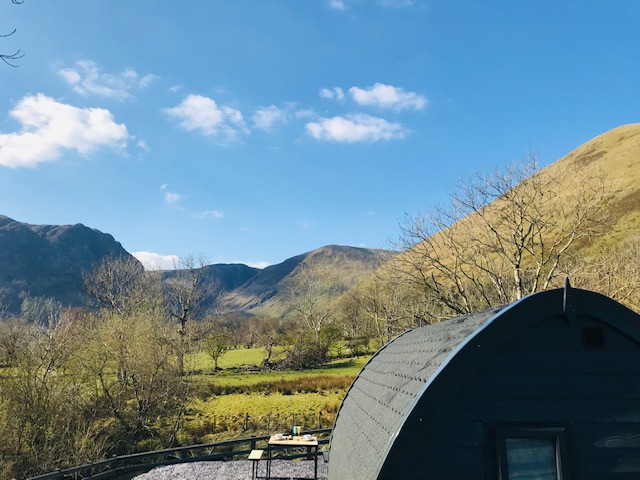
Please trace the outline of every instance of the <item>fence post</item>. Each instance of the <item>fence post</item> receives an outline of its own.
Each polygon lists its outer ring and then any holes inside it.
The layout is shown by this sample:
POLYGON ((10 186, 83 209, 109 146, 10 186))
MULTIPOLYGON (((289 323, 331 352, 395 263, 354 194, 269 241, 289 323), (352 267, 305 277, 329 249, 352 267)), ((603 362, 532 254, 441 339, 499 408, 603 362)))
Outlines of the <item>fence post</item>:
POLYGON ((267 416, 267 434, 269 434, 270 436, 271 430, 271 415, 270 412, 267 416))
POLYGON ((249 416, 248 411, 246 414, 245 412, 245 417, 243 425, 243 430, 246 431, 247 429, 249 416))

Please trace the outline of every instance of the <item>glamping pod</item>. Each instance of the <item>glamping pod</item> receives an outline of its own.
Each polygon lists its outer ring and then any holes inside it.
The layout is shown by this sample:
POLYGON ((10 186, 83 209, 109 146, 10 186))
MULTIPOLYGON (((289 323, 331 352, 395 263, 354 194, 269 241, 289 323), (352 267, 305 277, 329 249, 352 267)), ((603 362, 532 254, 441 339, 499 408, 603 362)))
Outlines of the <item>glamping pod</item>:
POLYGON ((508 479, 599 480, 640 478, 640 316, 604 295, 568 287, 533 294, 502 308, 455 318, 407 331, 386 344, 367 363, 352 384, 338 412, 331 440, 329 480, 399 479, 467 480, 508 479))

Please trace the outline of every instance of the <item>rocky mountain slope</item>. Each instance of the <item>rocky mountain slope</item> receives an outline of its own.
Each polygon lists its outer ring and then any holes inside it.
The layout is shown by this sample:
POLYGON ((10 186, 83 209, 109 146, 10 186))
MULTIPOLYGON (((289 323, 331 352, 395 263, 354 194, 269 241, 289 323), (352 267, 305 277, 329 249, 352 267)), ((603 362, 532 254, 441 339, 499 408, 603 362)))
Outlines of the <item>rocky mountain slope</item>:
POLYGON ((21 302, 19 295, 24 292, 32 296, 41 296, 52 297, 66 305, 81 305, 82 272, 90 269, 108 255, 125 256, 130 254, 110 235, 80 224, 72 225, 31 225, 0 215, 0 287, 5 305, 9 304, 10 311, 19 311, 21 302))

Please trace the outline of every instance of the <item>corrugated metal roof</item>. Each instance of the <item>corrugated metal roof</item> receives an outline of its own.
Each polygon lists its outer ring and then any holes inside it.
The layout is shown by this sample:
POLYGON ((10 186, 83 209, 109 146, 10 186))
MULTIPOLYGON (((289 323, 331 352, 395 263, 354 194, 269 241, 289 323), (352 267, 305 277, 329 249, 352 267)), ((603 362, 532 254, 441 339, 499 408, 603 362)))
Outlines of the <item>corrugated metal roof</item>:
POLYGON ((501 310, 493 309, 478 313, 458 317, 405 332, 384 346, 364 367, 350 388, 339 411, 332 437, 329 470, 329 478, 333 480, 352 479, 375 479, 389 447, 398 433, 418 396, 422 395, 424 387, 462 343, 501 310))

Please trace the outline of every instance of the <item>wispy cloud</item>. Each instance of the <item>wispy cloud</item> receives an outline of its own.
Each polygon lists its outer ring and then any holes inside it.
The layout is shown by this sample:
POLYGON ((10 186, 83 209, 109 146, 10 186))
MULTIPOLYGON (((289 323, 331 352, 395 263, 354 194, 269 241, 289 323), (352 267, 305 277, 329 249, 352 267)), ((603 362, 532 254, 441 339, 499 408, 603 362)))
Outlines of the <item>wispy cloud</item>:
POLYGON ((132 255, 139 260, 147 271, 158 270, 171 270, 177 268, 180 264, 180 258, 176 255, 162 255, 151 252, 139 251, 141 252, 132 252, 132 255))
POLYGON ((205 210, 207 211, 202 211, 193 213, 193 217, 200 219, 212 218, 216 219, 220 219, 224 217, 224 213, 222 211, 218 210, 205 210))
POLYGON ((391 123, 384 119, 363 114, 349 114, 344 117, 340 116, 329 118, 321 118, 316 122, 311 122, 306 124, 307 132, 315 139, 320 140, 349 143, 362 142, 374 142, 382 140, 400 139, 405 137, 406 132, 401 124, 395 123, 391 123))
POLYGON ((162 184, 160 187, 161 192, 163 193, 164 201, 169 204, 174 205, 178 203, 184 197, 180 194, 175 192, 169 191, 169 184, 162 184))
POLYGON ((139 149, 145 152, 149 152, 151 149, 150 147, 145 140, 141 139, 139 139, 138 141, 137 139, 136 145, 139 149))
POLYGON ((319 92, 320 97, 327 99, 343 100, 345 97, 344 91, 339 87, 334 87, 332 88, 321 88, 319 92))
POLYGON ((296 222, 296 224, 297 226, 302 229, 308 229, 314 227, 316 224, 316 222, 307 220, 300 220, 296 222))
POLYGON ((97 108, 80 108, 59 102, 43 94, 24 97, 9 114, 21 124, 21 131, 14 133, 0 134, 0 165, 13 168, 20 167, 34 167, 43 162, 54 161, 61 157, 65 150, 72 150, 82 155, 87 155, 100 148, 124 148, 130 138, 125 124, 116 124, 109 110, 97 108))
POLYGON ((345 5, 343 0, 330 0, 329 3, 329 7, 333 9, 340 10, 340 11, 345 10, 345 5))
POLYGON ((58 70, 58 73, 66 83, 72 87, 74 91, 82 95, 96 95, 121 100, 125 100, 134 96, 132 91, 145 88, 151 84, 157 77, 153 74, 149 74, 141 76, 133 69, 126 69, 119 73, 113 74, 103 72, 100 66, 95 62, 88 60, 82 60, 76 62, 74 66, 58 70))
POLYGON ((271 131, 277 124, 283 124, 287 122, 288 112, 285 110, 281 109, 274 105, 270 105, 272 106, 259 108, 251 118, 253 122, 254 128, 265 131, 271 131))
POLYGON ((355 86, 350 88, 349 92, 352 98, 357 104, 367 106, 376 106, 382 108, 388 108, 398 111, 407 109, 420 110, 424 109, 428 102, 426 97, 415 92, 407 91, 399 87, 376 83, 371 87, 363 89, 355 86))
POLYGON ((240 111, 229 106, 217 104, 213 99, 199 95, 192 95, 187 96, 179 105, 163 110, 165 114, 178 120, 181 128, 188 131, 197 131, 203 135, 210 136, 224 143, 238 140, 241 135, 249 133, 240 111))

